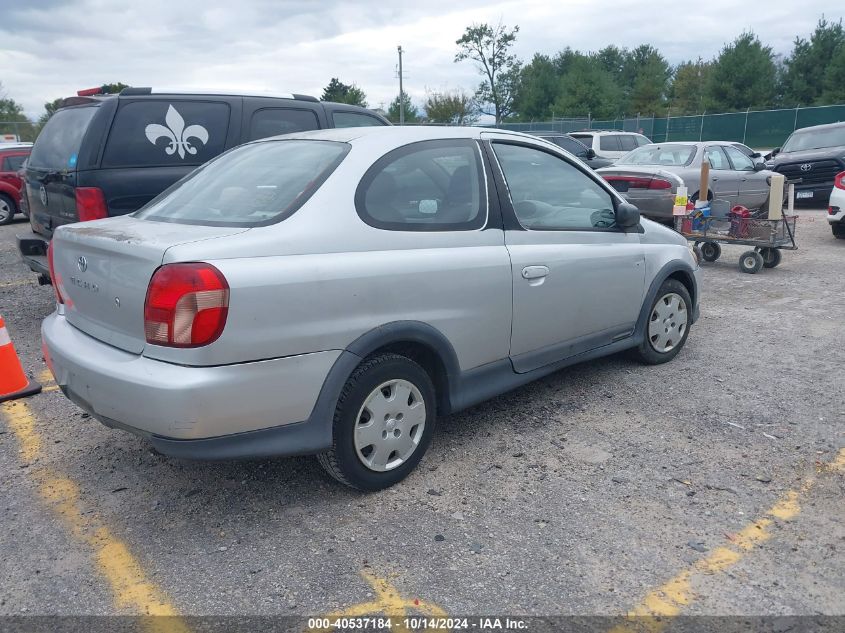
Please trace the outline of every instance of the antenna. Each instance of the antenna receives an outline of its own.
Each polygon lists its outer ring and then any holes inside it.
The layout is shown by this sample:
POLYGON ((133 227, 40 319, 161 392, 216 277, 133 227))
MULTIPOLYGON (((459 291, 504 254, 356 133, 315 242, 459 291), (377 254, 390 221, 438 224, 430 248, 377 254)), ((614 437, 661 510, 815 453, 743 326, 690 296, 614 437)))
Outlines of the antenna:
POLYGON ((403 85, 403 61, 402 63, 403 50, 401 44, 397 47, 399 63, 398 67, 399 89, 399 124, 404 126, 405 113, 405 109, 403 85))

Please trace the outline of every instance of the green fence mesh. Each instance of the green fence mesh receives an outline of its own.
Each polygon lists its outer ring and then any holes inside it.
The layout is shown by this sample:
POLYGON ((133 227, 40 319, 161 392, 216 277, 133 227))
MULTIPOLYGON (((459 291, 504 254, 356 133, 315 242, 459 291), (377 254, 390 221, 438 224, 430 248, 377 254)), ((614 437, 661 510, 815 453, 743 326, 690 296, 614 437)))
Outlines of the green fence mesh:
POLYGON ((534 130, 552 130, 564 133, 586 129, 620 130, 632 132, 640 132, 655 142, 713 140, 738 141, 756 149, 770 149, 781 145, 794 130, 815 125, 845 121, 845 105, 826 106, 731 113, 655 118, 630 117, 601 120, 587 118, 560 119, 548 122, 516 123, 505 123, 498 126, 504 129, 527 132, 534 130))

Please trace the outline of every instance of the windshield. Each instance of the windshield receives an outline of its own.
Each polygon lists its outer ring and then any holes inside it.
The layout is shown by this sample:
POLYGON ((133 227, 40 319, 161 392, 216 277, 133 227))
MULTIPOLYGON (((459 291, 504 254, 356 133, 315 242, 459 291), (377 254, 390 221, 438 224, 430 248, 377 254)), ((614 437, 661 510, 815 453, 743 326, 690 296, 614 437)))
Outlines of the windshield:
POLYGON ((839 127, 816 129, 810 128, 794 132, 787 140, 782 149, 783 152, 790 152, 840 146, 845 146, 845 126, 839 127))
POLYGON ((271 224, 289 216, 306 202, 335 169, 349 151, 348 144, 330 141, 302 140, 284 140, 255 143, 242 146, 228 152, 198 169, 135 213, 135 217, 157 221, 215 226, 250 227, 271 224))
POLYGON ((695 156, 697 149, 696 145, 667 144, 663 145, 653 144, 640 147, 633 150, 618 160, 616 164, 641 165, 686 166, 690 164, 695 156))
POLYGON ((38 168, 55 170, 76 169, 78 154, 82 139, 98 106, 85 106, 60 109, 54 113, 38 136, 32 150, 29 165, 34 168, 38 168))

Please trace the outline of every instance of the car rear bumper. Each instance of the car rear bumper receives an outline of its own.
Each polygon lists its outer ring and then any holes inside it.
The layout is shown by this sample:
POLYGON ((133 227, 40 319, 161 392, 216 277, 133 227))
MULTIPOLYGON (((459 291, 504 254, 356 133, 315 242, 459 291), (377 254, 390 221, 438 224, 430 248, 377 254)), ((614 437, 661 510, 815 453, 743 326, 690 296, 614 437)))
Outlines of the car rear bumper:
POLYGON ((231 365, 207 367, 189 367, 163 362, 123 351, 96 340, 71 325, 64 316, 56 312, 46 318, 41 327, 46 358, 57 383, 68 398, 108 426, 123 429, 148 438, 162 453, 183 457, 217 459, 295 454, 322 450, 330 444, 331 436, 325 437, 325 425, 315 426, 309 421, 325 379, 341 352, 330 351, 231 365))
POLYGON ((49 279, 49 267, 46 254, 49 241, 42 236, 32 232, 29 233, 16 235, 19 251, 22 259, 32 271, 45 276, 49 279))

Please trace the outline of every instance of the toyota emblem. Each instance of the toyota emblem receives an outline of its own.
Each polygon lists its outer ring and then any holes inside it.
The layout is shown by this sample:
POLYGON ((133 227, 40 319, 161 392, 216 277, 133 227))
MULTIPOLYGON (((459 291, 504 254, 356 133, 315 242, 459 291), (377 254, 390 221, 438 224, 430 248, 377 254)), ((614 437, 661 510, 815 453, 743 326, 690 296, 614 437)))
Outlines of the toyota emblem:
POLYGON ((812 168, 812 164, 810 163, 803 163, 805 164, 801 164, 800 168, 802 172, 807 172, 811 170, 812 168))
POLYGON ((46 207, 48 201, 46 188, 42 185, 40 187, 39 193, 39 197, 42 204, 46 207))
POLYGON ((80 272, 85 272, 87 269, 88 265, 87 260, 84 256, 80 256, 77 260, 77 265, 80 272))

